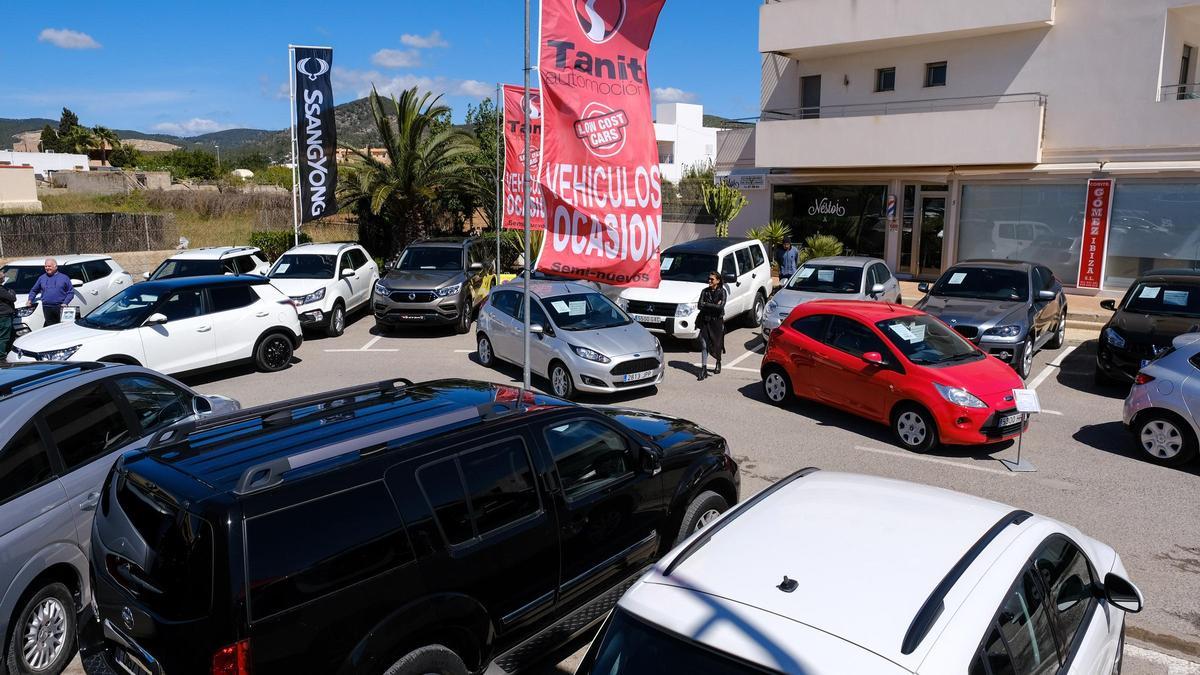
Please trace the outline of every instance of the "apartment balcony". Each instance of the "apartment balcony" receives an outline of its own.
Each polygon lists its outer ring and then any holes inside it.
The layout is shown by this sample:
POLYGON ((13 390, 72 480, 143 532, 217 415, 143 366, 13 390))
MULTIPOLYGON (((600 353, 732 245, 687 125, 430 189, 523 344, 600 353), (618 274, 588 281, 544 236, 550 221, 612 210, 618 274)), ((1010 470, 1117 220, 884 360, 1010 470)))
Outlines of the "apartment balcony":
POLYGON ((1160 88, 1160 101, 1196 101, 1200 100, 1200 83, 1181 83, 1183 84, 1167 85, 1160 88))
POLYGON ((808 59, 1044 27, 1053 25, 1055 0, 768 0, 760 9, 759 51, 778 53, 797 59, 808 59))
POLYGON ((1031 93, 796 109, 763 111, 756 132, 756 165, 761 168, 810 169, 1017 164, 1036 164, 1041 161, 1045 95, 1031 93))

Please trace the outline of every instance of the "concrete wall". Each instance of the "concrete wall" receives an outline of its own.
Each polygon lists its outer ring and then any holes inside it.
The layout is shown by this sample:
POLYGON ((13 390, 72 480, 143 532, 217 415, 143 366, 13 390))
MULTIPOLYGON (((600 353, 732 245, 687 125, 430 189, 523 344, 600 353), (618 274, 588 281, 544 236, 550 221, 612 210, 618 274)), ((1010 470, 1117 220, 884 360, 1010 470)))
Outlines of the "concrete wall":
POLYGON ((0 212, 41 212, 42 204, 38 198, 33 168, 25 166, 0 166, 0 212))
POLYGON ((0 165, 6 164, 17 165, 28 165, 33 167, 35 173, 47 177, 51 171, 72 170, 88 171, 88 156, 83 154, 24 152, 17 152, 0 150, 0 165))
POLYGON ((673 103, 669 104, 659 104, 656 108, 655 135, 660 144, 660 150, 666 142, 672 145, 672 162, 659 164, 664 178, 677 183, 681 178, 684 168, 691 165, 708 163, 715 159, 717 144, 717 129, 703 127, 703 106, 690 104, 673 103))
POLYGON ((68 171, 55 172, 51 180, 53 187, 66 189, 74 193, 107 195, 128 193, 129 187, 123 172, 111 171, 98 172, 68 171))

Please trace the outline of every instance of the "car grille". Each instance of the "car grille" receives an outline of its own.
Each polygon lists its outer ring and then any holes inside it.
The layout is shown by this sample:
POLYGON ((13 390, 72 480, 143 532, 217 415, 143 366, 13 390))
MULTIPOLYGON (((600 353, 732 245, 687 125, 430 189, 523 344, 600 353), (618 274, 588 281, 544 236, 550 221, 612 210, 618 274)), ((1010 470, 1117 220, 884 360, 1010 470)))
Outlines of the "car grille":
POLYGON ((620 363, 613 367, 610 372, 613 376, 625 375, 658 369, 660 364, 659 359, 650 357, 632 360, 620 363))
POLYGON ((675 316, 676 312, 676 304, 670 303, 663 303, 628 300, 627 313, 665 316, 675 316))
POLYGON ((978 327, 965 325, 955 325, 954 328, 961 336, 970 340, 973 340, 977 338, 979 332, 978 327))
POLYGON ((434 301, 436 294, 431 291, 392 291, 389 297, 393 302, 410 303, 426 303, 434 301))
POLYGON ((1003 417, 1017 413, 1016 408, 996 412, 982 430, 986 436, 998 438, 1008 436, 1019 432, 1022 428, 1023 424, 1023 420, 1017 422, 1003 427, 998 427, 994 424, 1003 417))

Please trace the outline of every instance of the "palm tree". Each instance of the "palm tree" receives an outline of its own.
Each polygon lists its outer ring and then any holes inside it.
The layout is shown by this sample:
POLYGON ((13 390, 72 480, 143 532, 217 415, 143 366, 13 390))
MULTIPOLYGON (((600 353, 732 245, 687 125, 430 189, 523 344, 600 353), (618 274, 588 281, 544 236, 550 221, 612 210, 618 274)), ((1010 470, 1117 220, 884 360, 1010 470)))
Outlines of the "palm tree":
POLYGON ((369 102, 376 127, 388 160, 382 161, 361 150, 353 149, 358 161, 347 167, 338 188, 340 201, 354 209, 359 216, 361 228, 365 220, 383 229, 377 247, 386 248, 385 257, 390 258, 394 252, 413 239, 428 234, 435 226, 440 215, 438 201, 442 191, 462 189, 471 182, 470 154, 479 151, 474 137, 445 123, 451 109, 429 93, 420 94, 415 86, 386 103, 373 88, 369 102))
POLYGON ((120 139, 114 131, 106 127, 100 126, 95 126, 92 131, 93 143, 93 148, 101 150, 102 156, 102 165, 108 165, 108 151, 117 149, 120 144, 120 139))
POLYGON ((58 143, 59 152, 78 154, 87 154, 89 150, 93 148, 94 144, 92 131, 85 127, 79 126, 74 126, 64 135, 60 135, 58 143))

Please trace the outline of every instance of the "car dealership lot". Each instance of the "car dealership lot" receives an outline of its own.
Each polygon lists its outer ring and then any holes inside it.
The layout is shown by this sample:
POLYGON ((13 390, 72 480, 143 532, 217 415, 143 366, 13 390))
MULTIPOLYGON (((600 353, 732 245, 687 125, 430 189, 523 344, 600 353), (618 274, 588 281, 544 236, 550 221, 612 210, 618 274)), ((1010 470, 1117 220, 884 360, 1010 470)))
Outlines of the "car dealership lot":
MULTIPOLYGON (((1070 340, 1065 349, 1038 354, 1030 384, 1036 384, 1045 412, 1034 420, 1024 442, 1023 457, 1037 466, 1037 473, 1010 474, 997 459, 1016 457, 1016 444, 985 450, 955 449, 917 456, 896 448, 886 428, 816 404, 796 403, 781 409, 768 404, 760 389, 758 366, 762 344, 755 332, 741 328, 728 335, 724 372, 701 383, 694 379, 699 356, 688 343, 666 341, 668 372, 662 386, 613 398, 591 397, 586 402, 616 402, 689 418, 728 438, 742 469, 743 499, 800 467, 812 466, 892 477, 969 492, 1058 518, 1115 547, 1147 599, 1147 610, 1129 619, 1130 638, 1143 644, 1174 645, 1182 653, 1200 654, 1200 504, 1200 465, 1168 470, 1140 459, 1120 422, 1122 391, 1097 389, 1091 382, 1095 343, 1070 340)), ((414 329, 379 335, 370 317, 355 316, 340 339, 310 337, 299 351, 291 369, 263 375, 244 367, 182 378, 204 393, 221 393, 251 405, 388 377, 404 376, 416 381, 442 377, 460 377, 519 383, 520 368, 485 369, 474 360, 475 334, 455 335, 444 329, 414 329)), ((1133 648, 1126 673, 1200 672, 1190 666, 1133 648)))

